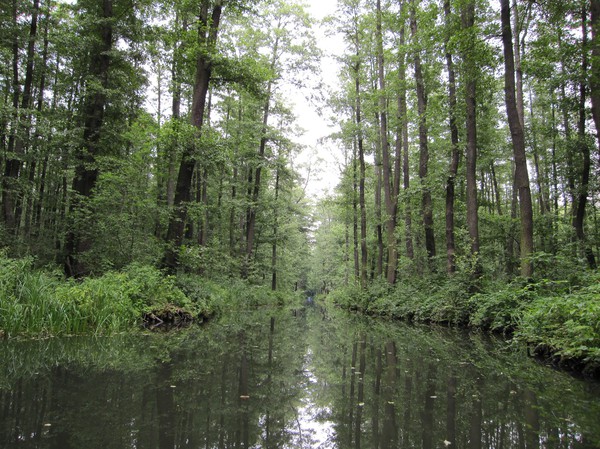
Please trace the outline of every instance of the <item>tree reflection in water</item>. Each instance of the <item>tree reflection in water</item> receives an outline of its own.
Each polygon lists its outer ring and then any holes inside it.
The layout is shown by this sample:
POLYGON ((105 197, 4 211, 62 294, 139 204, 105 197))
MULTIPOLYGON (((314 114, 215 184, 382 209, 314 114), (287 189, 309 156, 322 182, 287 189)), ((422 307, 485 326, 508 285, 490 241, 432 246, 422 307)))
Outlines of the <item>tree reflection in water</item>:
POLYGON ((411 326, 372 320, 311 307, 304 314, 281 311, 249 312, 205 326, 166 334, 125 335, 102 338, 70 338, 23 342, 2 342, 0 349, 0 448, 177 448, 441 448, 600 448, 600 389, 597 383, 583 382, 537 364, 523 354, 510 351, 502 344, 453 330, 411 326))

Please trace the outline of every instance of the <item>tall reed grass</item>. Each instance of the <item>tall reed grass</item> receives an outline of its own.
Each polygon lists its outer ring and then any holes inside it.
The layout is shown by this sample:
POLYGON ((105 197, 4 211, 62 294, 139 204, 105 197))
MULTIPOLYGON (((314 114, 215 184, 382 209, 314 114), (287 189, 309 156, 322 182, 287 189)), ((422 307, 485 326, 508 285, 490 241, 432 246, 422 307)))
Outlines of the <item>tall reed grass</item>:
POLYGON ((60 274, 33 269, 33 259, 11 259, 0 253, 0 333, 8 337, 20 335, 48 336, 55 335, 94 334, 107 334, 128 330, 140 323, 144 310, 159 307, 163 304, 173 304, 193 309, 193 305, 175 284, 174 279, 163 275, 160 271, 152 267, 142 266, 133 266, 122 272, 110 272, 98 278, 89 278, 82 280, 64 280, 60 274))

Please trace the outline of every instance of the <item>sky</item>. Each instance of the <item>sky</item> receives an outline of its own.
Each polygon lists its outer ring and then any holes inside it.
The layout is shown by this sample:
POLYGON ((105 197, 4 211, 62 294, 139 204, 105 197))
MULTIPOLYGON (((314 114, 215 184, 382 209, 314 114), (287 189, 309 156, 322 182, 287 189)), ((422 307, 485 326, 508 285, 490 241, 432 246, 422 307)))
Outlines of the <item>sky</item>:
MULTIPOLYGON (((296 124, 306 132, 295 140, 304 148, 293 163, 295 169, 299 171, 308 181, 306 185, 306 195, 314 199, 322 197, 333 191, 340 178, 340 163, 343 159, 343 153, 337 142, 327 138, 339 128, 330 124, 331 112, 325 108, 322 116, 317 111, 319 105, 310 104, 306 99, 309 92, 291 88, 284 88, 285 98, 293 104, 293 110, 297 118, 296 124)), ((317 38, 317 42, 323 53, 323 58, 321 62, 321 76, 326 87, 320 96, 326 100, 330 92, 338 90, 338 64, 335 56, 342 55, 344 46, 343 39, 338 35, 331 35, 331 31, 319 23, 326 16, 335 15, 337 7, 337 0, 295 0, 304 3, 308 11, 315 20, 314 32, 317 38)), ((156 94, 153 90, 156 85, 156 80, 152 79, 152 88, 148 93, 146 108, 152 113, 156 114, 156 94)), ((168 105, 168 99, 163 98, 163 103, 168 105)), ((65 2, 73 2, 76 0, 61 0, 65 2)))
MULTIPOLYGON (((330 124, 330 113, 326 109, 321 117, 318 113, 316 107, 310 104, 304 99, 305 93, 299 92, 290 99, 295 103, 294 111, 297 117, 297 124, 306 131, 299 141, 305 148, 298 158, 298 163, 303 165, 310 164, 311 168, 310 178, 306 189, 309 196, 318 198, 332 192, 340 177, 340 162, 343 158, 342 150, 337 143, 326 137, 337 131, 338 128, 330 124)), ((315 28, 318 44, 324 55, 321 65, 321 70, 324 83, 330 90, 338 90, 338 64, 335 57, 341 55, 343 50, 343 41, 339 35, 326 35, 326 29, 319 23, 324 17, 335 14, 337 6, 337 0, 305 0, 309 12, 317 21, 315 28)), ((329 92, 325 91, 322 97, 327 98, 329 92)))

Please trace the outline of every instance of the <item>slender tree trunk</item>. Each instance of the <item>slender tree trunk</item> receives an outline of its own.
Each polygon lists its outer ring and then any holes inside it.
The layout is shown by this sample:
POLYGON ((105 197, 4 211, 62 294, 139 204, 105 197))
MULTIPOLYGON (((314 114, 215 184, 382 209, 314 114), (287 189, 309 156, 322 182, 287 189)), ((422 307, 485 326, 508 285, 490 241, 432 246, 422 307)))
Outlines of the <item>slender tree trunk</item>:
MULTIPOLYGON (((466 170, 467 192, 466 198, 467 206, 467 224, 471 241, 471 256, 476 259, 474 276, 477 277, 481 274, 481 266, 479 258, 479 244, 477 182, 476 176, 477 146, 476 103, 477 103, 476 92, 477 70, 472 49, 467 48, 463 57, 465 66, 466 114, 466 170)), ((470 1, 468 4, 464 5, 461 13, 462 17, 462 26, 465 31, 474 28, 475 5, 474 1, 470 1)))
POLYGON ((15 31, 12 44, 12 103, 13 109, 11 130, 8 139, 7 155, 4 170, 4 176, 2 180, 2 192, 3 212, 4 222, 8 232, 13 235, 17 229, 17 223, 15 215, 15 208, 17 200, 18 186, 18 180, 22 165, 22 155, 18 154, 15 143, 17 137, 15 131, 18 127, 18 114, 20 93, 19 76, 19 46, 18 35, 16 31, 18 16, 18 4, 17 0, 13 0, 12 8, 13 24, 15 31))
MULTIPOLYGON (((376 234, 377 246, 376 274, 378 278, 383 275, 384 265, 384 254, 383 231, 382 200, 383 174, 382 172, 381 141, 378 137, 376 145, 374 159, 376 175, 375 200, 375 214, 376 226, 375 230, 376 234)), ((375 120, 379 128, 380 118, 378 113, 375 113, 375 120)))
POLYGON ((600 0, 591 0, 591 7, 592 55, 591 68, 590 91, 590 95, 592 107, 592 114, 596 130, 596 135, 598 143, 599 155, 600 157, 600 40, 599 36, 600 30, 600 0))
POLYGON ((278 233, 279 217, 278 202, 280 185, 280 170, 278 162, 276 167, 275 186, 275 194, 274 217, 273 233, 272 254, 272 258, 271 262, 272 268, 272 276, 271 287, 272 291, 277 291, 277 255, 278 233))
POLYGON ((522 128, 525 129, 524 116, 524 105, 523 82, 523 74, 521 62, 521 41, 520 37, 521 33, 520 26, 520 17, 517 0, 512 0, 513 37, 514 37, 513 41, 514 49, 513 51, 514 57, 516 91, 516 102, 517 110, 520 122, 522 128))
POLYGON ((355 117, 358 133, 357 141, 359 161, 359 195, 360 217, 360 235, 361 257, 361 269, 360 273, 361 285, 364 288, 367 284, 367 271, 368 263, 367 240, 367 225, 366 214, 365 189, 366 167, 364 153, 364 145, 362 131, 361 101, 360 88, 360 56, 357 43, 357 49, 356 53, 357 61, 355 65, 355 94, 356 96, 355 117))
MULTIPOLYGON (((586 137, 586 84, 583 79, 580 83, 579 108, 578 137, 578 144, 581 149, 583 160, 583 164, 581 170, 581 181, 573 219, 573 225, 577 239, 584 251, 590 269, 596 269, 596 260, 592 249, 586 240, 584 229, 584 224, 589 188, 589 182, 591 167, 591 160, 590 149, 586 137)), ((581 13, 582 29, 582 73, 586 74, 589 66, 587 54, 588 31, 587 28, 587 10, 584 2, 581 13)))
POLYGON ((492 162, 490 165, 490 173, 491 173, 494 192, 495 203, 496 207, 496 211, 499 216, 502 216, 503 214, 501 199, 500 192, 496 175, 494 165, 492 162))
POLYGON ((520 206, 521 232, 521 275, 528 278, 533 275, 533 265, 531 259, 534 247, 533 236, 533 215, 526 156, 524 132, 518 112, 515 94, 515 73, 509 0, 500 0, 501 5, 502 37, 504 51, 505 69, 505 96, 508 120, 512 138, 515 163, 515 186, 518 192, 520 206))
MULTIPOLYGON (((254 179, 254 183, 250 205, 247 214, 246 237, 246 251, 245 258, 242 265, 242 277, 247 278, 249 271, 249 266, 252 259, 255 236, 256 218, 256 206, 259 198, 263 162, 267 143, 267 129, 270 110, 270 106, 273 84, 271 80, 268 81, 265 103, 263 110, 262 135, 259 146, 258 156, 259 160, 255 170, 254 179)), ((277 61, 278 56, 279 38, 276 37, 272 51, 270 68, 274 71, 277 61)))
MULTIPOLYGON (((235 257, 238 252, 236 245, 235 233, 236 229, 236 218, 237 210, 235 204, 236 204, 239 170, 236 162, 233 168, 233 177, 231 185, 231 198, 229 222, 229 250, 231 257, 235 257)), ((241 98, 238 104, 238 112, 237 110, 238 119, 241 123, 243 112, 241 98)), ((240 136, 241 132, 238 127, 237 136, 236 135, 237 141, 241 141, 240 136)), ((237 161, 237 153, 234 148, 234 161, 237 161)))
MULTIPOLYGON (((402 159, 403 187, 404 191, 408 192, 410 188, 409 140, 408 135, 408 128, 407 99, 406 66, 405 62, 406 54, 402 53, 400 57, 398 73, 400 86, 399 90, 398 105, 398 111, 402 125, 402 159)), ((412 210, 410 200, 411 195, 405 194, 405 237, 406 255, 410 260, 414 260, 414 249, 412 233, 412 210)), ((400 39, 399 44, 403 48, 405 44, 405 22, 402 14, 401 17, 400 39)), ((406 12, 406 3, 401 0, 402 13, 406 12)))
POLYGON ((537 133, 534 124, 534 118, 533 95, 531 89, 529 92, 529 102, 530 110, 532 145, 534 160, 534 167, 536 174, 536 182, 539 193, 538 192, 538 197, 540 212, 543 215, 550 211, 549 206, 548 199, 545 197, 546 191, 544 179, 544 175, 541 168, 539 150, 537 140, 537 133))
MULTIPOLYGON (((25 76, 18 129, 15 142, 15 153, 25 158, 26 156, 26 144, 30 134, 32 112, 31 114, 32 100, 35 44, 37 39, 37 33, 39 9, 39 0, 34 0, 27 50, 27 54, 25 76)), ((20 187, 21 193, 16 196, 15 200, 15 220, 16 224, 15 233, 18 234, 25 199, 24 195, 25 191, 20 187)), ((35 175, 35 159, 29 154, 29 178, 28 180, 31 186, 35 175)), ((19 162, 19 172, 22 168, 23 162, 19 162)))
MULTIPOLYGON (((431 191, 427 184, 428 178, 428 164, 429 160, 428 141, 427 106, 427 97, 421 63, 421 59, 418 49, 414 54, 414 66, 417 96, 417 102, 419 118, 419 146, 420 150, 419 171, 419 175, 422 191, 422 208, 423 222, 425 234, 425 245, 431 268, 434 270, 433 259, 436 255, 433 215, 433 209, 431 191)), ((413 40, 417 39, 417 34, 416 7, 414 1, 411 10, 411 29, 413 40)))
POLYGON ((388 283, 393 284, 396 282, 396 275, 398 256, 396 244, 395 229, 397 217, 397 194, 394 194, 393 178, 397 175, 392 170, 390 158, 388 135, 388 122, 386 89, 384 65, 383 43, 381 9, 381 0, 377 0, 376 6, 377 10, 377 23, 376 27, 377 47, 377 65, 378 71, 379 93, 380 134, 382 161, 384 200, 386 212, 385 222, 387 253, 387 271, 386 275, 388 283))
MULTIPOLYGON (((353 156, 352 160, 353 174, 353 231, 354 265, 355 279, 360 282, 360 270, 359 247, 359 230, 358 232, 359 224, 358 201, 358 158, 357 139, 353 138, 353 156)), ((354 112, 355 114, 355 108, 353 108, 354 112)))
MULTIPOLYGON (((30 175, 31 187, 27 202, 27 209, 25 221, 25 233, 29 236, 33 234, 33 227, 35 224, 37 204, 42 201, 44 191, 43 187, 46 170, 44 167, 44 162, 47 166, 47 150, 42 147, 37 150, 37 158, 43 159, 41 176, 38 176, 38 183, 34 176, 36 170, 31 170, 30 175), (37 191, 37 199, 34 192, 37 191)), ((46 16, 43 39, 44 43, 42 53, 42 66, 40 70, 39 87, 37 95, 37 113, 41 116, 44 106, 44 95, 46 88, 46 77, 47 71, 49 39, 48 38, 48 31, 50 19, 50 6, 48 6, 46 16)), ((40 128, 36 128, 35 139, 36 143, 42 141, 40 128)), ((35 164, 36 160, 32 158, 32 164, 35 164)))
MULTIPOLYGON (((177 133, 179 129, 179 125, 181 106, 182 83, 181 76, 181 69, 179 59, 183 50, 183 43, 180 41, 174 51, 174 55, 171 67, 172 88, 173 92, 172 97, 172 114, 173 126, 175 126, 175 142, 167 148, 167 158, 166 201, 168 208, 173 207, 175 199, 175 193, 177 177, 177 133)), ((187 19, 182 21, 182 32, 186 33, 188 29, 187 19)), ((176 16, 176 24, 178 19, 176 16)))
MULTIPOLYGON (((247 213, 246 234, 246 247, 245 256, 242 267, 242 277, 247 279, 249 272, 249 266, 252 259, 256 229, 256 205, 260 195, 260 188, 262 172, 262 163, 265 154, 267 138, 266 136, 269 113, 271 90, 272 86, 269 81, 267 92, 267 99, 263 111, 263 136, 260 141, 258 154, 259 158, 258 164, 254 170, 253 183, 251 198, 247 213)), ((249 169, 252 173, 252 168, 249 169)))
MULTIPOLYGON (((191 199, 192 179, 196 163, 195 148, 193 141, 184 149, 177 180, 174 201, 174 210, 170 216, 167 237, 168 246, 162 263, 168 270, 174 271, 179 267, 178 252, 183 240, 187 215, 187 205, 191 199)), ((204 115, 209 86, 212 74, 212 61, 207 52, 199 52, 196 64, 196 71, 191 110, 191 123, 196 129, 196 133, 201 134, 204 120, 204 115)), ((221 1, 217 1, 213 7, 210 23, 208 19, 208 0, 204 0, 198 30, 198 36, 201 47, 205 46, 214 48, 217 38, 222 9, 221 1)))
MULTIPOLYGON (((98 178, 98 169, 96 165, 96 158, 100 152, 100 141, 107 99, 106 91, 111 60, 110 54, 113 44, 113 0, 103 0, 102 5, 101 20, 98 26, 100 43, 94 50, 90 63, 90 71, 93 80, 99 82, 101 88, 96 88, 88 85, 87 99, 84 108, 84 116, 83 147, 75 153, 76 162, 75 175, 72 188, 75 194, 71 201, 70 214, 72 218, 87 208, 86 200, 90 198, 98 178)), ((86 227, 91 223, 85 222, 72 223, 67 236, 66 245, 65 271, 68 276, 79 277, 88 274, 89 270, 82 260, 80 256, 91 249, 93 241, 92 236, 88 235, 86 227)))
POLYGON ((203 205, 201 217, 199 221, 198 240, 198 244, 201 246, 206 246, 208 242, 209 217, 208 198, 208 176, 209 172, 206 166, 202 170, 199 181, 199 188, 200 192, 199 199, 199 203, 203 205))
MULTIPOLYGON (((456 263, 455 259, 456 255, 454 225, 455 181, 460 161, 459 140, 459 134, 456 119, 457 100, 456 95, 456 80, 454 66, 452 56, 448 49, 448 43, 450 36, 450 30, 447 31, 445 44, 446 52, 446 62, 448 73, 448 95, 450 114, 449 123, 451 138, 451 158, 449 168, 449 172, 446 184, 446 241, 447 263, 447 273, 451 275, 456 272, 456 263)), ((450 27, 450 19, 451 13, 450 4, 450 0, 444 0, 444 8, 446 20, 446 27, 450 27)))

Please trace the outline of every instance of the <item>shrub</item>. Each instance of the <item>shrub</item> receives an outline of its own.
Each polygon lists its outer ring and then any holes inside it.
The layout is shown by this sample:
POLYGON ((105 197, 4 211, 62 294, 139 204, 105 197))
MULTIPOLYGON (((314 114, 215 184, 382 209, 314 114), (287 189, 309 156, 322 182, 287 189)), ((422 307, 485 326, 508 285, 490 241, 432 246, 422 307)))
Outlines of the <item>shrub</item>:
POLYGON ((552 296, 539 297, 526 308, 518 335, 520 339, 536 345, 545 345, 553 352, 560 356, 570 358, 581 358, 588 362, 600 362, 600 279, 596 279, 592 284, 579 290, 560 297, 552 296))

